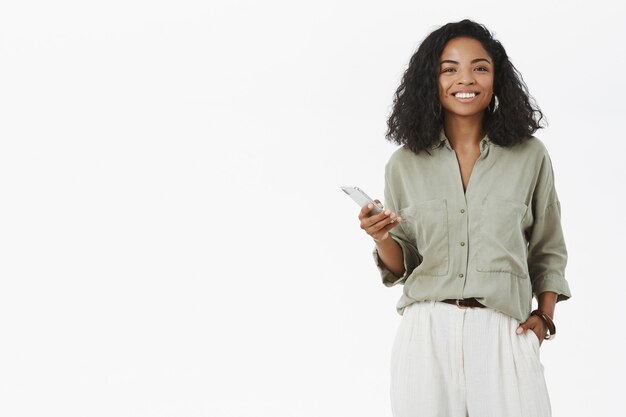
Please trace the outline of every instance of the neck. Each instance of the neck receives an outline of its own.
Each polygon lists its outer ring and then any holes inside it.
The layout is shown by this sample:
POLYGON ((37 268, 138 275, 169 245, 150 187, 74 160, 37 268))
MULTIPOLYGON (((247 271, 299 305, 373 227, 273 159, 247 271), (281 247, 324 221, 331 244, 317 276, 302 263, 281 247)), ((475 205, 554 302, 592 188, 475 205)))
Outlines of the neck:
POLYGON ((467 149, 477 147, 484 136, 482 125, 483 113, 471 116, 462 116, 446 114, 444 120, 444 131, 453 149, 467 149))

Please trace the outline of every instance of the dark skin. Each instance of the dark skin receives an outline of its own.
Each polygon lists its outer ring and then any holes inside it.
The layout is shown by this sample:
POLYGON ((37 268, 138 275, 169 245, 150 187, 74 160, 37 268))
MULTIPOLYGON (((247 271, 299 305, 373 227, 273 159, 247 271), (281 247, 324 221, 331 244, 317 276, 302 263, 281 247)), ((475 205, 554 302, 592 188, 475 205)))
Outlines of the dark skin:
MULTIPOLYGON (((447 43, 440 58, 440 71, 438 79, 439 96, 444 112, 444 131, 457 157, 464 191, 471 185, 471 175, 474 165, 480 154, 480 142, 484 135, 482 127, 483 116, 493 95, 494 70, 491 57, 476 39, 460 37, 451 40, 447 43)), ((369 215, 373 205, 363 206, 359 214, 360 226, 375 242, 379 256, 384 265, 399 279, 405 274, 402 250, 398 243, 389 237, 389 231, 403 220, 390 210, 384 210, 375 215, 369 215)), ((534 332, 541 345, 548 332, 546 323, 539 316, 530 316, 525 322, 521 323, 516 332, 521 335, 529 329, 534 332)), ((538 295, 538 309, 553 319, 557 296, 555 292, 547 291, 538 295)), ((376 200, 377 204, 382 207, 380 201, 376 200)))

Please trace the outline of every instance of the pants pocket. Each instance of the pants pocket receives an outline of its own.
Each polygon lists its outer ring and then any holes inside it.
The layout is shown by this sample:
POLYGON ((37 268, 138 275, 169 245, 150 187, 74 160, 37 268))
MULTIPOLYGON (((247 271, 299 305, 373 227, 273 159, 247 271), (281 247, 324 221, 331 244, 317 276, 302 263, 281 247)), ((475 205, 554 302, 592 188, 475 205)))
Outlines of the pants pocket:
POLYGON ((533 349, 537 355, 539 355, 540 347, 540 343, 539 339, 536 334, 532 329, 529 329, 525 332, 530 334, 526 335, 531 339, 531 342, 533 349))

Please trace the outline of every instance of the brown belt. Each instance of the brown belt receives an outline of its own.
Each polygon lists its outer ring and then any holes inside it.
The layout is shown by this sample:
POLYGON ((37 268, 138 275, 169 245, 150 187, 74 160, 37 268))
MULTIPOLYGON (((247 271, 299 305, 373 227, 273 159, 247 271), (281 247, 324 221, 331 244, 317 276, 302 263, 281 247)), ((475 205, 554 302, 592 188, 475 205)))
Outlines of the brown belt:
POLYGON ((441 300, 441 302, 443 302, 456 305, 459 307, 475 307, 486 308, 486 306, 477 301, 476 298, 467 298, 463 299, 449 299, 441 300))

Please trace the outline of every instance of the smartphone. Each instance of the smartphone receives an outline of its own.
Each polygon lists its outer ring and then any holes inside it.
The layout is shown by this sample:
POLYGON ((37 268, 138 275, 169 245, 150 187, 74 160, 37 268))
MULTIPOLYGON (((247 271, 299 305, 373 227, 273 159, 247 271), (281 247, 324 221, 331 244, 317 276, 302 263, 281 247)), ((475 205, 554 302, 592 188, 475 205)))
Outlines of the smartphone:
POLYGON ((370 213, 373 214, 377 214, 381 212, 381 208, 372 198, 367 195, 364 191, 357 187, 342 186, 341 189, 357 203, 360 208, 370 203, 374 205, 374 206, 370 213))

